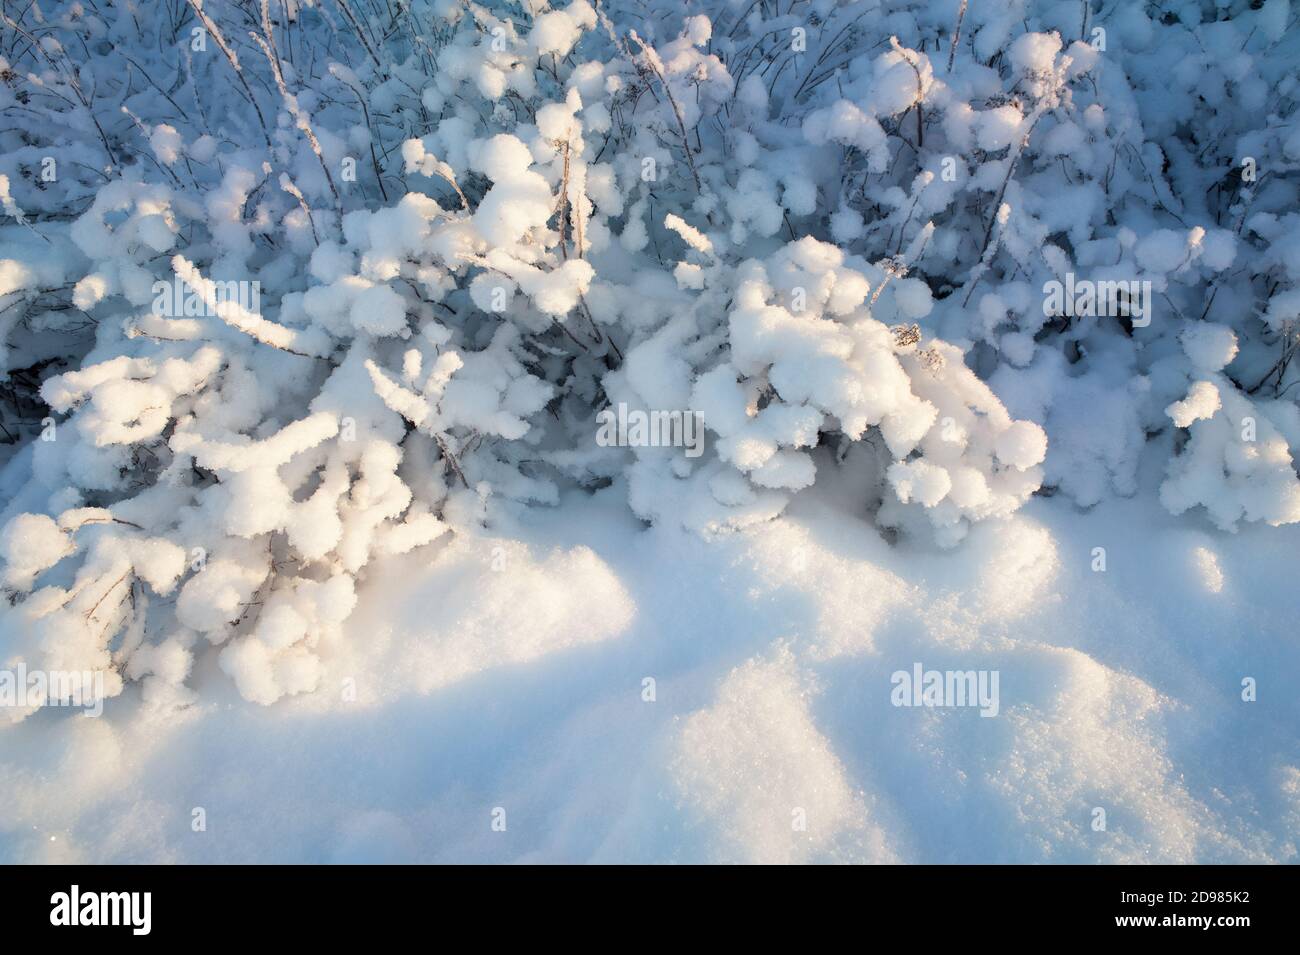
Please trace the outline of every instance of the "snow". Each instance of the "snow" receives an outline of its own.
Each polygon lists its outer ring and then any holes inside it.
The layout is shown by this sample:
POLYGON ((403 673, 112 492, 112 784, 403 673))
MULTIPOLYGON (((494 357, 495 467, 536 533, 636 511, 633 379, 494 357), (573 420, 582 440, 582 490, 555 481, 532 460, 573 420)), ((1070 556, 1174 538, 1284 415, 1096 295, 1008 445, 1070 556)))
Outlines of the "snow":
POLYGON ((922 319, 932 311, 932 297, 928 285, 917 279, 906 278, 896 282, 893 286, 894 299, 899 311, 900 317, 906 320, 922 319))
POLYGON ((174 127, 167 124, 159 124, 152 129, 150 136, 150 146, 160 162, 170 166, 176 162, 180 156, 183 148, 183 140, 180 134, 174 127))
POLYGON ((1211 418, 1222 406, 1219 391, 1211 381, 1199 381, 1194 383, 1186 398, 1172 404, 1165 411, 1178 427, 1188 427, 1195 421, 1211 418))
POLYGON ((1159 514, 1147 493, 1081 514, 1036 500, 1008 524, 977 527, 963 546, 979 558, 889 548, 864 522, 845 518, 836 496, 803 502, 788 517, 724 541, 705 542, 674 528, 638 530, 611 489, 535 515, 505 538, 465 538, 376 577, 347 627, 322 664, 319 692, 264 707, 242 704, 209 663, 195 671, 196 704, 169 716, 128 695, 102 718, 29 721, 0 758, 8 783, 0 850, 8 860, 189 861, 469 861, 1240 862, 1294 859, 1295 765, 1289 742, 1297 704, 1276 679, 1298 662, 1278 610, 1297 541, 1294 528, 1215 537, 1159 514), (1001 670, 1001 715, 891 707, 890 673, 913 664, 1001 670), (1266 705, 1241 702, 1240 677, 1256 676, 1266 705), (86 790, 77 794, 59 781, 75 765, 86 790), (1090 830, 1093 807, 1107 808, 1108 832, 1090 830), (1107 572, 1091 571, 1093 547, 1108 548, 1107 572), (206 809, 207 831, 191 831, 191 808, 206 809), (508 830, 492 832, 491 811, 506 808, 508 830), (808 830, 792 830, 792 810, 803 809, 808 830), (646 677, 654 680, 654 702, 644 702, 646 677))
POLYGON ((9 586, 29 587, 38 574, 72 552, 73 544, 53 519, 43 515, 21 514, 14 517, 5 527, 0 537, 0 544, 5 562, 5 581, 9 586))
POLYGON ((685 222, 682 218, 670 213, 665 219, 665 227, 677 233, 687 245, 701 253, 708 254, 712 252, 712 245, 705 235, 685 222))
POLYGON ((353 324, 359 329, 377 335, 391 335, 399 332, 406 327, 406 306, 400 295, 387 285, 374 285, 359 292, 353 300, 350 311, 353 324))
POLYGON ((594 13, 589 5, 583 0, 576 0, 568 8, 545 13, 537 17, 530 35, 538 53, 565 56, 578 40, 583 26, 589 26, 594 17, 594 13))
POLYGON ((1180 340, 1190 360, 1200 373, 1209 373, 1219 371, 1233 360, 1239 351, 1235 334, 1228 328, 1207 323, 1187 327, 1180 335, 1180 340))
POLYGON ((1004 149, 1014 142, 1021 130, 1024 118, 1023 114, 1016 106, 1008 104, 979 114, 976 118, 976 136, 979 147, 985 151, 994 152, 1004 149))
POLYGON ((1296 862, 1300 803, 1292 582, 1300 521, 1300 101, 1292 3, 1179 4, 1162 16, 1133 4, 824 1, 813 4, 412 0, 377 16, 369 5, 267 4, 260 19, 232 0, 182 4, 170 24, 121 4, 53 3, 14 9, 0 66, 0 828, 0 861, 1296 862), (209 49, 174 42, 197 23, 209 49))
POLYGON ((888 474, 890 482, 896 491, 901 502, 905 504, 914 500, 928 508, 934 507, 945 497, 952 488, 952 480, 947 471, 922 460, 915 462, 898 462, 890 466, 888 474))
POLYGON ((1012 42, 1008 54, 1014 68, 1025 73, 1042 73, 1050 70, 1053 66, 1057 55, 1061 49, 1061 39, 1058 34, 1025 33, 1012 42))

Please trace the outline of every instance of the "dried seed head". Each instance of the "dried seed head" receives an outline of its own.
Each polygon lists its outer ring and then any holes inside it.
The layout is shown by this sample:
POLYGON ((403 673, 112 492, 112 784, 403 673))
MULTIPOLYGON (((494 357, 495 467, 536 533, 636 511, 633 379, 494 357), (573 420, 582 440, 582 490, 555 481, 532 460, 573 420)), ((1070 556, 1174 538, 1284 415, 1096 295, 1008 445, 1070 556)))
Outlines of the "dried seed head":
POLYGON ((917 324, 906 325, 902 324, 890 327, 894 337, 896 346, 901 348, 911 346, 917 344, 921 338, 921 332, 917 324))

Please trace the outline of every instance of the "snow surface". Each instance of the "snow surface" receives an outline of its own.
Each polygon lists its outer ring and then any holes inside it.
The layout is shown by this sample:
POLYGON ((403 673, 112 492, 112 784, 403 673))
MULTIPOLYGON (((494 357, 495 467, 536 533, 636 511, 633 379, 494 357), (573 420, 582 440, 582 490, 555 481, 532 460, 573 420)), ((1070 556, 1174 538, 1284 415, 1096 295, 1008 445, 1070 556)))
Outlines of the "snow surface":
POLYGON ((533 512, 507 536, 457 539, 380 565, 338 644, 325 657, 321 691, 266 708, 247 704, 211 666, 194 675, 199 702, 176 715, 147 710, 129 693, 97 720, 44 712, 7 732, 0 762, 7 797, 0 808, 0 856, 4 861, 221 862, 651 861, 1186 862, 1296 861, 1300 813, 1299 703, 1292 686, 1300 655, 1289 620, 1298 529, 1251 526, 1232 536, 1177 520, 1153 505, 1151 472, 1142 495, 1081 512, 1059 499, 1034 499, 1011 520, 977 525, 957 553, 888 545, 870 524, 843 513, 850 485, 797 498, 785 517, 712 543, 670 526, 646 529, 628 516, 618 487, 533 512), (928 667, 1001 671, 1001 716, 982 720, 974 709, 922 710, 891 707, 889 674, 919 661, 928 667), (1241 677, 1258 679, 1258 702, 1241 701, 1241 677), (806 810, 807 832, 791 831, 792 807, 806 810), (1107 548, 1107 571, 1093 572, 1092 548, 1107 548), (1107 810, 1107 832, 1091 830, 1093 808, 1107 810), (206 810, 207 831, 191 831, 193 808, 206 810), (495 808, 506 809, 506 832, 491 829, 495 808), (655 679, 655 701, 643 702, 643 678, 655 679))

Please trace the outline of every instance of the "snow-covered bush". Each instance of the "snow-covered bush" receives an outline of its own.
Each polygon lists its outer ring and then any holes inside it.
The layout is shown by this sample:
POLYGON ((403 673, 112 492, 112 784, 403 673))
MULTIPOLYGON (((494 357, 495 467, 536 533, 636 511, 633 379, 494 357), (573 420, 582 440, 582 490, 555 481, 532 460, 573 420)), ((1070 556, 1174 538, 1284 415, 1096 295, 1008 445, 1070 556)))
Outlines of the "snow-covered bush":
POLYGON ((193 0, 147 16, 131 5, 35 4, 4 14, 0 54, 0 401, 6 412, 0 660, 50 669, 110 669, 106 695, 140 680, 147 700, 184 703, 192 664, 209 644, 245 698, 264 703, 317 686, 320 649, 336 638, 373 560, 493 523, 520 506, 553 504, 565 488, 616 485, 638 517, 712 533, 775 517, 827 467, 868 472, 873 492, 855 505, 913 541, 956 546, 972 522, 1011 514, 1045 483, 1085 506, 1135 490, 1139 456, 1150 441, 1169 462, 1161 499, 1176 514, 1203 505, 1216 523, 1299 521, 1295 350, 1300 307, 1296 33, 1287 1, 1160 4, 840 0, 796 4, 625 0, 556 2, 193 0), (695 415, 707 430, 706 450, 599 444, 597 415, 613 406, 695 415), (1087 304, 1052 292, 1078 280, 1132 290, 1087 304))
POLYGON ((628 474, 633 509, 650 521, 679 520, 700 531, 739 526, 778 514, 792 493, 814 484, 817 466, 812 451, 832 437, 840 456, 851 442, 864 442, 889 493, 878 515, 885 525, 932 525, 941 544, 955 544, 972 520, 1013 512, 1039 485, 1046 442, 1040 427, 1030 422, 1014 422, 992 392, 967 368, 959 350, 942 342, 924 342, 917 325, 888 327, 871 317, 872 273, 882 287, 904 268, 891 262, 892 274, 846 258, 836 246, 807 237, 779 248, 767 261, 746 260, 735 267, 718 263, 708 242, 691 236, 692 257, 710 260, 708 264, 681 262, 674 271, 685 277, 683 313, 628 350, 626 363, 603 380, 611 399, 640 408, 683 402, 714 434, 714 455, 703 459, 696 470, 682 454, 641 448, 628 474))
POLYGON ((1300 485, 1290 447, 1300 447, 1300 411, 1293 402, 1249 400, 1221 372, 1237 353, 1237 342, 1231 330, 1205 322, 1187 326, 1182 334, 1183 345, 1195 376, 1185 397, 1170 404, 1165 411, 1179 429, 1189 429, 1190 439, 1180 455, 1170 461, 1168 477, 1160 489, 1161 501, 1176 515, 1196 505, 1203 505, 1214 523, 1225 530, 1235 530, 1238 520, 1261 521, 1274 525, 1300 521, 1300 485))

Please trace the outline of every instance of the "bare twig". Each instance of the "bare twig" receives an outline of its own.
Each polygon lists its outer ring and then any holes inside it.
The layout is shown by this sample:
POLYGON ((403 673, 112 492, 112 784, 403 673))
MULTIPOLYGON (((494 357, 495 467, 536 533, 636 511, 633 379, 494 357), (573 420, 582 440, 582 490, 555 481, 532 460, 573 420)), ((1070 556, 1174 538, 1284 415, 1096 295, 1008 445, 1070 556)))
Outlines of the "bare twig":
POLYGON ((268 151, 272 148, 268 127, 261 110, 240 66, 237 55, 229 45, 214 21, 204 12, 198 0, 186 0, 230 63, 249 101, 257 114, 268 151))
POLYGON ((341 197, 335 184, 325 159, 319 142, 311 126, 309 115, 299 106, 296 96, 290 93, 285 82, 276 57, 268 41, 250 31, 249 36, 261 47, 271 66, 275 81, 287 108, 294 119, 296 125, 305 135, 319 162, 337 206, 342 209, 341 197))
POLYGON ((641 47, 643 60, 646 66, 658 79, 664 90, 678 124, 682 145, 697 192, 703 189, 690 147, 682 111, 661 68, 658 56, 639 36, 633 29, 630 33, 630 38, 641 47))

